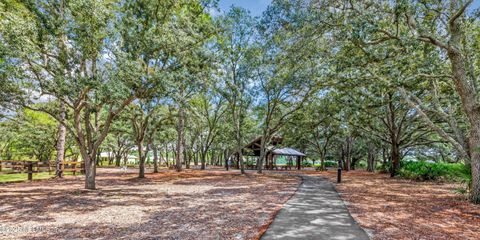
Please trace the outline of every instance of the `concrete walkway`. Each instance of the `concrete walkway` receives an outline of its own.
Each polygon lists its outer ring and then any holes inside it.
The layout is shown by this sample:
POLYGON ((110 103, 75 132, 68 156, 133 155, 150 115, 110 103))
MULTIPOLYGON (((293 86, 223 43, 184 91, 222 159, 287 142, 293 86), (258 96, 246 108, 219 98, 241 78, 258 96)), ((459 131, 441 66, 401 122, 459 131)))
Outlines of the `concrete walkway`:
POLYGON ((359 227, 349 213, 346 207, 331 183, 319 177, 306 176, 302 175, 303 182, 296 193, 286 204, 276 217, 263 236, 262 240, 279 239, 316 239, 314 240, 329 239, 346 240, 350 239, 361 240, 369 238, 363 229, 359 227))

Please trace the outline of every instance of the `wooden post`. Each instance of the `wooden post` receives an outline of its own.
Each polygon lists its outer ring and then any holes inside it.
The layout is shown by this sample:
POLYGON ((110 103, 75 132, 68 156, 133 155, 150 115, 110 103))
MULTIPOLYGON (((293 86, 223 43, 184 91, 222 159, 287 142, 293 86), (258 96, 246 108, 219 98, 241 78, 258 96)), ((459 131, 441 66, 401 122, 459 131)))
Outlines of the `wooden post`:
POLYGON ((28 170, 28 180, 31 181, 33 180, 33 162, 27 162, 28 170))
POLYGON ((301 170, 301 158, 299 155, 297 158, 297 170, 301 170))

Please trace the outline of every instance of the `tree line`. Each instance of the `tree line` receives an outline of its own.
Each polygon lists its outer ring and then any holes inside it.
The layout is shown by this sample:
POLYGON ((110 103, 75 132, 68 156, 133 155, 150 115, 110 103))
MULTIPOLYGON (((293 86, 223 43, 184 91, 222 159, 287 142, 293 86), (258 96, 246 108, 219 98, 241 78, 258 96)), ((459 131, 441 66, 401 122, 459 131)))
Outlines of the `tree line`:
POLYGON ((113 153, 112 160, 118 165, 134 146, 139 159, 139 177, 144 177, 145 162, 150 151, 154 156, 154 172, 158 171, 158 159, 168 159, 174 153, 177 171, 193 162, 205 170, 208 160, 221 165, 236 152, 239 156, 239 167, 244 174, 245 164, 241 149, 251 139, 261 135, 262 151, 257 162, 257 171, 261 173, 266 153, 265 148, 274 136, 282 135, 288 145, 305 152, 325 170, 326 161, 340 161, 346 170, 353 169, 361 162, 366 162, 368 170, 375 171, 377 165, 394 176, 398 173, 402 159, 410 158, 463 163, 471 169, 471 200, 480 203, 480 111, 477 87, 478 79, 479 28, 478 13, 470 1, 369 1, 274 0, 262 16, 254 17, 245 9, 234 7, 219 15, 216 1, 174 0, 106 1, 89 0, 75 1, 37 1, 9 0, 0 4, 0 45, 1 83, 0 104, 3 116, 0 154, 5 157, 14 155, 17 150, 40 160, 55 155, 57 162, 76 154, 86 162, 86 188, 95 189, 96 164, 101 151, 107 149, 113 153))

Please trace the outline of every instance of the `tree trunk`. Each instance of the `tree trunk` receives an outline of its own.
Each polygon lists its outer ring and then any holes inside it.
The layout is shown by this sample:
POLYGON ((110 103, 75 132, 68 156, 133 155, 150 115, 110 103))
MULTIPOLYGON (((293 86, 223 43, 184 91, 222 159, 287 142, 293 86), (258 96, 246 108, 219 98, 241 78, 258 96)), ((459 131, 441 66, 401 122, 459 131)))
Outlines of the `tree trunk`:
POLYGON ((265 147, 266 149, 266 138, 267 137, 263 136, 261 138, 261 144, 260 155, 257 164, 257 171, 258 173, 262 173, 262 170, 264 161, 266 154, 265 147))
POLYGON ((168 145, 166 145, 165 148, 165 158, 166 166, 168 169, 169 165, 169 154, 168 145))
POLYGON ((116 154, 115 157, 115 166, 118 167, 119 167, 121 163, 122 155, 120 154, 116 154))
POLYGON ((356 165, 360 159, 361 158, 355 157, 352 156, 351 159, 351 164, 350 168, 351 170, 355 170, 356 169, 356 165))
POLYGON ((351 154, 352 150, 352 139, 350 136, 346 138, 345 149, 345 156, 344 154, 345 162, 345 171, 349 171, 351 168, 351 162, 352 158, 351 154))
MULTIPOLYGON (((475 85, 470 82, 466 73, 465 65, 465 59, 461 52, 462 47, 461 43, 464 36, 464 30, 459 22, 460 17, 450 22, 450 28, 451 36, 449 41, 449 45, 447 53, 450 60, 453 78, 456 91, 460 97, 462 103, 462 107, 468 118, 470 125, 470 130, 468 138, 469 148, 468 150, 470 157, 472 179, 471 188, 471 200, 475 203, 480 203, 480 152, 477 150, 480 149, 480 104, 477 97, 477 89, 475 89, 475 85)), ((472 79, 473 83, 477 79, 472 79)))
POLYGON ((194 165, 197 166, 198 166, 198 154, 199 156, 198 151, 195 151, 194 154, 194 165))
POLYGON ((184 111, 183 106, 180 106, 178 114, 178 122, 177 131, 178 135, 177 137, 176 156, 176 170, 180 172, 182 169, 183 152, 184 152, 183 148, 184 138, 184 125, 185 115, 184 111))
POLYGON ((471 157, 471 168, 472 180, 470 188, 471 194, 471 198, 472 202, 476 203, 480 203, 480 151, 477 150, 480 148, 480 125, 476 125, 474 130, 471 131, 469 138, 469 145, 471 157))
POLYGON ((145 178, 145 165, 146 155, 143 149, 143 141, 139 142, 138 141, 137 145, 139 157, 139 178, 145 178))
POLYGON ((154 171, 152 172, 156 173, 160 172, 158 170, 158 149, 156 145, 152 145, 154 158, 154 171))
POLYGON ((369 143, 368 146, 367 167, 367 171, 370 172, 374 172, 375 168, 375 163, 374 165, 375 159, 374 147, 372 143, 369 143))
POLYGON ((96 174, 96 165, 95 154, 91 155, 94 157, 89 156, 85 151, 82 151, 82 157, 85 163, 85 187, 86 189, 95 190, 96 188, 96 184, 95 180, 96 174))
POLYGON ((390 173, 391 177, 395 177, 398 172, 398 171, 400 164, 400 157, 399 148, 397 144, 396 143, 392 143, 391 146, 391 169, 390 173))
POLYGON ((342 145, 340 145, 337 152, 338 152, 338 167, 342 169, 343 170, 344 170, 345 160, 344 161, 345 155, 345 151, 343 143, 342 145))
MULTIPOLYGON (((59 123, 58 128, 58 136, 56 148, 57 153, 56 158, 56 177, 62 178, 63 176, 63 171, 62 166, 64 159, 65 150, 66 132, 67 131, 65 126, 61 123, 59 123)), ((63 101, 60 101, 59 112, 60 112, 59 117, 62 122, 64 122, 65 121, 66 113, 65 105, 63 101)))
POLYGON ((206 166, 206 155, 207 153, 203 151, 200 153, 201 163, 201 170, 205 170, 206 166))
POLYGON ((326 167, 325 169, 325 156, 322 152, 320 160, 321 161, 320 164, 320 171, 325 171, 326 167))

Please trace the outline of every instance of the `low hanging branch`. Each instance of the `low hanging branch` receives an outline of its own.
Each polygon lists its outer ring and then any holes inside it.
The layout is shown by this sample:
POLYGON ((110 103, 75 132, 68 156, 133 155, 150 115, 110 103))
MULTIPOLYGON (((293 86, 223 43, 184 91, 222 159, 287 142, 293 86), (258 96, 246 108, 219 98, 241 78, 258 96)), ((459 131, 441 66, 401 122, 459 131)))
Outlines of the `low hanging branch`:
POLYGON ((416 110, 416 111, 420 116, 426 123, 427 124, 441 136, 455 147, 460 154, 466 159, 469 160, 469 155, 464 147, 442 129, 433 122, 420 107, 422 103, 416 103, 411 99, 409 95, 403 87, 398 87, 398 89, 402 96, 409 106, 416 110))

